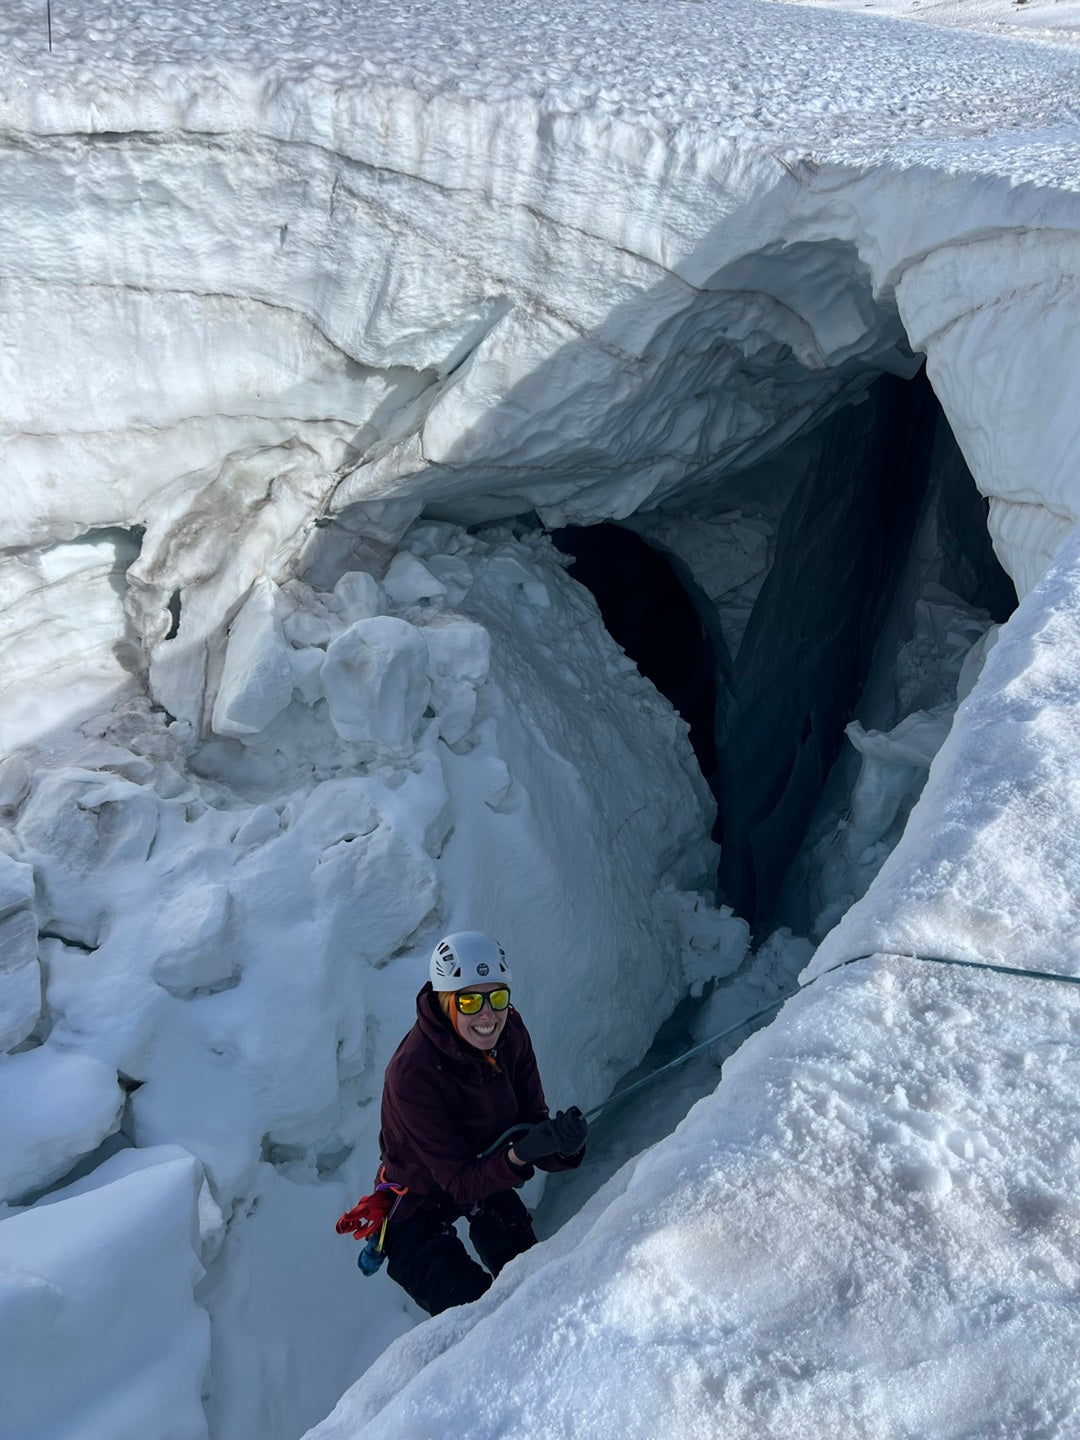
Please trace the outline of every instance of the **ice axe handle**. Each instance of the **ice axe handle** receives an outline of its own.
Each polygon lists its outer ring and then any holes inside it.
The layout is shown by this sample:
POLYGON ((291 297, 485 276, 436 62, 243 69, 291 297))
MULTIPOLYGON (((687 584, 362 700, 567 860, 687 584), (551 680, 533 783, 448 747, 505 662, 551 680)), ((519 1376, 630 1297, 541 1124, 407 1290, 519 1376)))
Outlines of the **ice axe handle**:
POLYGON ((478 1154, 477 1159, 484 1160, 494 1155, 504 1146, 508 1146, 515 1140, 530 1132, 534 1127, 529 1124, 519 1123, 509 1128, 484 1150, 478 1154))

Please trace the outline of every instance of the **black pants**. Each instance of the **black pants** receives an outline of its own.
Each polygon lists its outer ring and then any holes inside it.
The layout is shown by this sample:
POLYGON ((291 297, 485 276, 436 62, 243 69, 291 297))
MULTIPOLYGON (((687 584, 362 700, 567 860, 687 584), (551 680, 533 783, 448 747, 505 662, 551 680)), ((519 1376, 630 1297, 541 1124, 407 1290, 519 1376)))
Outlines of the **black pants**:
POLYGON ((490 1197, 462 1212, 449 1204, 438 1211, 421 1213, 389 1226, 384 1247, 387 1257, 387 1273, 430 1315, 480 1298, 507 1262, 537 1243, 529 1212, 515 1191, 509 1190, 490 1197), (486 1270, 474 1262, 454 1229, 454 1220, 464 1214, 468 1222, 470 1239, 486 1270))

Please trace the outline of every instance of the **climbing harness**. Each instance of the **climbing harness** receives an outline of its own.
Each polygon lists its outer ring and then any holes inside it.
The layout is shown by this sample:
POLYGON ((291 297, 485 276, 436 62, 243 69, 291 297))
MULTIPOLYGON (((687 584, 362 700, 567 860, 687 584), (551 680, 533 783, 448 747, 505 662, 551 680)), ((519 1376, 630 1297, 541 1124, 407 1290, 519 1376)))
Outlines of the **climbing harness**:
POLYGON ((367 1241, 357 1260, 358 1266, 365 1276, 375 1275, 385 1260, 384 1244, 387 1228, 403 1196, 408 1193, 408 1187, 400 1186, 386 1179, 385 1166, 380 1166, 373 1193, 362 1197, 352 1209, 341 1215, 335 1227, 338 1234, 353 1234, 354 1239, 367 1241))

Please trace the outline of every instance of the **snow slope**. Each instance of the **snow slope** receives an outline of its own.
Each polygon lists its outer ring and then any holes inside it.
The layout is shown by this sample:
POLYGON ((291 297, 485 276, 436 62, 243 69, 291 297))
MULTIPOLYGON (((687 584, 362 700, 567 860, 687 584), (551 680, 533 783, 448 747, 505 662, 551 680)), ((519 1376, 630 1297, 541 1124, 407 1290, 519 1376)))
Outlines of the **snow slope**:
POLYGON ((904 19, 1047 43, 1075 45, 1080 37, 1080 9, 1075 0, 854 0, 793 0, 793 3, 817 4, 825 7, 904 19))

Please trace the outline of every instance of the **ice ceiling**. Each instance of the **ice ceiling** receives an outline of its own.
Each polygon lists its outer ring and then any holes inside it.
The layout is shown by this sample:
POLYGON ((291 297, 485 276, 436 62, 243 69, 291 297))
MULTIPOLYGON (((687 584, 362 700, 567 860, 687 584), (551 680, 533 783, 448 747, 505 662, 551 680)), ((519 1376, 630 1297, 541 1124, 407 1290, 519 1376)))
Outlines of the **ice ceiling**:
MULTIPOLYGON (((969 473, 985 498, 995 553, 1023 598, 1046 569, 1078 515, 1080 197, 1069 143, 1078 65, 1060 54, 936 37, 932 56, 893 30, 751 4, 642 6, 631 30, 596 7, 375 6, 202 4, 126 6, 123 16, 64 16, 53 58, 42 53, 37 8, 20 0, 2 16, 0 391, 5 529, 0 571, 0 801, 5 821, 0 920, 15 959, 0 975, 13 1149, 3 1160, 4 1195, 50 1286, 71 1272, 40 1217, 69 1204, 112 1256, 119 1212, 165 1216, 132 1265, 157 1268, 192 1360, 170 1383, 183 1432, 219 1437, 292 1436, 326 1410, 357 1367, 347 1337, 357 1301, 312 1235, 341 1194, 364 1183, 380 1069, 409 1017, 399 978, 437 925, 485 923, 523 950, 573 955, 588 931, 596 1002, 622 985, 640 1000, 596 1028, 531 996, 538 1047, 596 1101, 644 1053, 653 1017, 744 959, 745 925, 703 901, 715 869, 708 795, 674 715, 618 654, 543 534, 618 521, 675 560, 730 681, 715 740, 727 897, 823 933, 891 850, 951 716, 963 659, 987 628, 924 587, 971 579, 970 605, 993 607, 972 517, 948 519, 969 473), (954 647, 950 698, 908 687, 905 775, 855 794, 849 850, 820 859, 830 797, 803 847, 800 898, 782 892, 855 691, 874 676, 869 653, 895 594, 922 601, 926 646, 954 647), (805 694, 788 714, 772 679, 801 657, 805 694), (838 655, 867 650, 840 703, 838 655), (804 635, 831 625, 827 664, 804 635), (266 1357, 292 1346, 282 1374, 266 1357)), ((77 1309, 39 1321, 51 1354, 86 1331, 101 1263, 77 1309)), ((1013 923, 1004 912, 980 932, 981 953, 1008 955, 1013 923)), ((887 747, 867 727, 854 740, 871 761, 887 747)), ((868 928, 899 943, 888 905, 868 928)), ((137 1397, 123 1414, 149 1437, 137 1397)))

